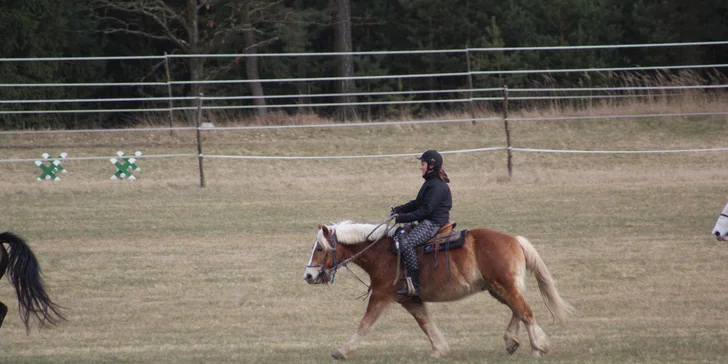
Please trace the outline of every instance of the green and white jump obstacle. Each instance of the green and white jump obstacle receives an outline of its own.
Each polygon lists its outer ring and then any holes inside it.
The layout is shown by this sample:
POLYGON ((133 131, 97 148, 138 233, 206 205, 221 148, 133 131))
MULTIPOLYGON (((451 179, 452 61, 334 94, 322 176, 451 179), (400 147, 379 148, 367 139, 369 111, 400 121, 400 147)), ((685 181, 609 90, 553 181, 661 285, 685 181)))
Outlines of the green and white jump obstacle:
MULTIPOLYGON (((115 158, 110 159, 111 163, 117 167, 117 171, 111 178, 112 180, 128 178, 126 179, 130 180, 135 180, 136 178, 133 173, 141 171, 141 169, 135 163, 137 159, 133 157, 127 158, 123 151, 118 151, 117 154, 121 159, 121 162, 115 158)), ((142 152, 138 151, 133 154, 137 157, 142 156, 142 152)))
POLYGON ((35 164, 40 168, 42 172, 37 179, 39 181, 48 180, 59 181, 61 180, 56 173, 60 172, 65 174, 69 173, 65 168, 61 166, 61 161, 69 155, 65 152, 60 154, 57 158, 50 158, 50 155, 47 153, 42 154, 44 161, 36 161, 35 164), (50 163, 47 165, 44 163, 46 162, 50 163))

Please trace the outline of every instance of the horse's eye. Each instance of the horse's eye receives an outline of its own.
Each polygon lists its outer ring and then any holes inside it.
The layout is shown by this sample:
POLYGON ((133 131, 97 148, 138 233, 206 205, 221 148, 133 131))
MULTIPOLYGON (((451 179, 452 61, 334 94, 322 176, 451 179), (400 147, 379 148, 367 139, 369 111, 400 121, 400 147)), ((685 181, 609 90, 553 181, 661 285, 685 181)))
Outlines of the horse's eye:
POLYGON ((319 252, 324 250, 323 249, 320 245, 319 245, 317 245, 315 250, 319 252))

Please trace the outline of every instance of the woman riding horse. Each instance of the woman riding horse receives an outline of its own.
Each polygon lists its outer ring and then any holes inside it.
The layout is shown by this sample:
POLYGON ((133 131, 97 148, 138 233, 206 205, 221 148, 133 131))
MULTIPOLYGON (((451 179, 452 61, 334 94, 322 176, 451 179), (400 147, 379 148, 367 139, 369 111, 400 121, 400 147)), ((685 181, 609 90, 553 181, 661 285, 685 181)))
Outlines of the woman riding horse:
POLYGON ((413 229, 400 243, 400 248, 402 255, 402 259, 406 268, 406 278, 405 287, 396 293, 403 295, 419 296, 419 267, 415 253, 415 247, 426 242, 435 235, 439 229, 449 221, 449 213, 452 207, 452 199, 450 189, 448 185, 449 179, 442 166, 443 166, 443 157, 436 150, 427 150, 419 157, 422 176, 425 180, 418 193, 416 199, 392 209, 392 215, 396 215, 395 222, 400 223, 418 222, 413 229))
POLYGON ((458 300, 478 292, 486 291, 511 309, 512 315, 504 336, 507 352, 512 355, 520 345, 518 334, 520 323, 524 324, 528 335, 533 357, 548 353, 549 343, 545 333, 538 325, 531 309, 524 296, 526 271, 534 273, 542 297, 553 317, 562 322, 573 309, 559 294, 549 270, 532 244, 525 238, 485 228, 471 229, 467 231, 464 245, 449 252, 449 261, 438 265, 431 259, 422 259, 420 274, 419 297, 397 295, 397 288, 392 282, 398 277, 397 256, 391 253, 392 233, 385 225, 357 224, 346 221, 328 226, 320 226, 303 278, 310 284, 324 284, 332 282, 335 272, 350 262, 359 266, 370 276, 370 296, 366 311, 356 332, 347 343, 332 353, 335 358, 344 359, 352 355, 361 340, 388 306, 393 303, 399 303, 413 316, 429 339, 433 349, 432 355, 436 357, 449 355, 449 348, 443 336, 429 317, 425 302, 441 302, 458 300))

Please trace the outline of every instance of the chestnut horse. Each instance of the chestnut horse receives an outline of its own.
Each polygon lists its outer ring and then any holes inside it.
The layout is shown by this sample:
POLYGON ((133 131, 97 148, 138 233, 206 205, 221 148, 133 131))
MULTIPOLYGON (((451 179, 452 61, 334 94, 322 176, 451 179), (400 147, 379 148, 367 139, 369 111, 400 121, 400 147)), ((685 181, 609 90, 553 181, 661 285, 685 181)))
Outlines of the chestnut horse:
POLYGON ((338 268, 351 262, 359 266, 370 276, 371 292, 366 312, 356 332, 347 343, 332 353, 335 359, 346 359, 355 351, 361 338, 365 336, 384 310, 393 302, 398 302, 413 316, 429 340, 433 350, 431 356, 440 357, 449 355, 450 349, 436 325, 430 320, 425 302, 442 302, 458 300, 479 292, 487 290, 492 296, 512 310, 512 316, 504 335, 506 350, 512 355, 520 345, 518 337, 520 322, 524 323, 529 337, 532 355, 537 357, 548 352, 549 342, 543 330, 537 325, 530 307, 524 297, 526 271, 534 273, 543 299, 553 318, 561 322, 575 309, 560 297, 548 269, 531 243, 525 238, 485 228, 472 229, 467 232, 464 246, 449 252, 449 273, 442 254, 439 264, 434 264, 432 259, 422 259, 420 274, 420 297, 412 298, 396 294, 403 281, 396 278, 398 266, 397 257, 390 250, 393 232, 384 225, 359 224, 346 221, 329 226, 320 225, 308 265, 304 273, 304 279, 310 284, 324 284, 329 282, 338 268))
MULTIPOLYGON (((41 276, 41 271, 37 260, 32 251, 23 239, 9 232, 0 233, 0 278, 7 272, 11 283, 15 288, 19 304, 20 315, 28 333, 30 329, 30 317, 32 313, 38 320, 40 327, 47 326, 52 326, 65 319, 60 312, 60 307, 50 300, 46 292, 45 285, 41 276), (6 250, 3 243, 8 244, 10 251, 6 250)), ((0 327, 8 311, 7 306, 0 302, 0 327)))

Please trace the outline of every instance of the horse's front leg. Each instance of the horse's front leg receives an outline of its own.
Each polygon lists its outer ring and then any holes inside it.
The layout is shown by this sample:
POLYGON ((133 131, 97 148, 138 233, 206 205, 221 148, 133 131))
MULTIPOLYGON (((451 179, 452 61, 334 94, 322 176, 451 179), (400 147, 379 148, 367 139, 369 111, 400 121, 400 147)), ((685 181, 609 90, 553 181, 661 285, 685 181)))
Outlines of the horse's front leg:
POLYGON ((434 323, 429 317, 425 304, 420 300, 414 300, 401 303, 401 304, 415 319, 428 338, 432 346, 433 351, 431 356, 438 358, 446 356, 450 354, 450 349, 442 334, 434 323))
POLYGON ((358 330, 344 346, 332 352, 332 356, 336 359, 347 359, 357 348, 360 340, 366 335, 380 316, 381 314, 392 301, 391 295, 384 295, 373 293, 368 302, 367 310, 360 323, 358 330))

